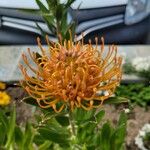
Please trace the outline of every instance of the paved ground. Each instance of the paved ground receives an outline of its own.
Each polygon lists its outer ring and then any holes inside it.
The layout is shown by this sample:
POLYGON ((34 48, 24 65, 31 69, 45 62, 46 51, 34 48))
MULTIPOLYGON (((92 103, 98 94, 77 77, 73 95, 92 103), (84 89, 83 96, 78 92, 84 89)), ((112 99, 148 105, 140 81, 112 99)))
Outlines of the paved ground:
MULTIPOLYGON (((18 68, 18 64, 21 62, 21 55, 24 51, 25 53, 27 52, 27 48, 30 47, 31 50, 35 51, 39 51, 39 48, 36 46, 1 46, 0 49, 0 81, 7 81, 20 80, 22 77, 18 68)), ((150 45, 142 46, 144 45, 128 46, 120 46, 122 45, 118 46, 119 53, 123 56, 129 59, 132 59, 139 56, 141 57, 150 56, 150 45)), ((108 48, 106 45, 106 49, 108 48)))

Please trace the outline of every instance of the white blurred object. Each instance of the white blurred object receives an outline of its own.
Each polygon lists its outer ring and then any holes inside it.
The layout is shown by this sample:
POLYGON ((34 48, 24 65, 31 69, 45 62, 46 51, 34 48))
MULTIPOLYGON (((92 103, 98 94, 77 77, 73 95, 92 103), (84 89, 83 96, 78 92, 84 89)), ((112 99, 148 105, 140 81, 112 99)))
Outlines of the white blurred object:
POLYGON ((132 60, 131 63, 133 66, 133 68, 134 66, 136 70, 139 71, 144 71, 142 70, 148 71, 146 70, 150 69, 150 56, 146 57, 137 57, 132 60))
POLYGON ((130 109, 129 108, 125 108, 124 111, 126 114, 130 113, 130 109))
POLYGON ((143 139, 147 133, 150 133, 150 124, 145 124, 139 132, 135 139, 135 143, 138 147, 140 150, 148 150, 148 149, 144 147, 143 139))
POLYGON ((130 25, 138 22, 142 20, 147 17, 150 13, 150 0, 129 0, 126 8, 125 19, 125 23, 126 25, 130 25))

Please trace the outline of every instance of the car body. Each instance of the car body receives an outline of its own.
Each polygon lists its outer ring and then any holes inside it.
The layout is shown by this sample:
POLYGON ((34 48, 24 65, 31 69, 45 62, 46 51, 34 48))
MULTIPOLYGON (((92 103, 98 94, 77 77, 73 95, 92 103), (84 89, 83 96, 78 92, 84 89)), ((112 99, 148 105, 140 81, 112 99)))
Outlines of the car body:
MULTIPOLYGON (((77 21, 77 25, 76 30, 77 40, 81 40, 83 32, 84 36, 84 41, 87 43, 90 38, 94 44, 95 36, 101 37, 102 35, 105 39, 106 43, 129 44, 150 44, 149 35, 150 17, 149 12, 150 8, 150 4, 149 0, 107 0, 103 1, 97 0, 76 0, 68 10, 68 21, 75 20, 77 21), (132 12, 137 8, 138 12, 132 12)), ((38 10, 38 7, 35 1, 27 0, 11 0, 11 4, 9 0, 0 0, 0 45, 21 44, 36 44, 36 37, 39 36, 44 40, 41 36, 41 32, 37 27, 36 23, 48 34, 51 40, 56 41, 56 36, 52 34, 48 29, 47 26, 41 16, 25 12, 19 9, 27 9, 38 10)), ((46 6, 46 2, 43 0, 43 2, 46 6)), ((62 0, 62 3, 66 1, 62 0)))

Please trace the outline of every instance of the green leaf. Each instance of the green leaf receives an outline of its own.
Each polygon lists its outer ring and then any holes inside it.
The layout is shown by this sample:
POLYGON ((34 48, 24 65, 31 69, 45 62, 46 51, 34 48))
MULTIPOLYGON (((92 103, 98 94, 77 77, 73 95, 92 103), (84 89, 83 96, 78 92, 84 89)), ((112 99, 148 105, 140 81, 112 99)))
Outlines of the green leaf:
POLYGON ((15 141, 18 147, 19 149, 19 147, 22 148, 23 140, 23 132, 22 132, 20 127, 16 126, 15 129, 15 141))
POLYGON ((37 22, 36 23, 37 28, 40 30, 42 36, 45 37, 46 36, 46 32, 39 26, 37 22))
POLYGON ((54 34, 56 34, 56 27, 55 20, 54 16, 45 14, 43 14, 43 17, 50 31, 54 34))
POLYGON ((71 31, 72 35, 72 39, 74 42, 75 29, 76 24, 73 20, 70 24, 68 24, 64 33, 66 41, 67 40, 69 40, 71 38, 70 35, 69 31, 71 31))
POLYGON ((58 0, 46 0, 50 10, 52 9, 53 10, 58 4, 58 0))
POLYGON ((39 146, 38 150, 48 150, 50 146, 52 143, 53 142, 46 140, 48 141, 46 141, 42 144, 39 146))
POLYGON ((31 9, 17 9, 19 14, 19 11, 26 13, 32 14, 31 13, 36 15, 40 15, 40 11, 39 10, 31 9))
POLYGON ((122 97, 117 96, 115 97, 111 97, 104 101, 103 104, 114 104, 127 103, 129 102, 129 99, 122 97))
POLYGON ((40 9, 43 13, 48 13, 49 11, 43 4, 40 0, 36 0, 36 2, 38 5, 40 9))
POLYGON ((45 140, 38 132, 34 137, 34 143, 39 146, 40 145, 42 145, 45 141, 45 140))
POLYGON ((31 144, 33 144, 34 132, 33 128, 31 124, 27 122, 26 124, 24 138, 23 136, 23 141, 24 149, 29 148, 27 149, 31 149, 33 145, 31 144))
POLYGON ((62 17, 65 10, 64 9, 62 4, 58 4, 60 5, 57 5, 56 10, 56 17, 57 21, 60 21, 62 17))
POLYGON ((69 118, 65 116, 61 116, 59 115, 55 117, 58 123, 63 126, 68 126, 69 124, 69 118))
POLYGON ((0 121, 5 129, 6 130, 8 130, 8 124, 9 124, 8 120, 6 116, 2 110, 0 110, 0 121))
POLYGON ((101 131, 100 146, 102 150, 110 150, 111 144, 110 146, 110 141, 112 130, 109 122, 106 122, 102 127, 101 131))
POLYGON ((8 150, 9 149, 11 144, 14 139, 14 134, 16 122, 16 112, 15 105, 13 105, 13 110, 11 114, 9 122, 9 126, 7 136, 7 141, 5 146, 8 150))
POLYGON ((67 3, 65 5, 66 8, 70 7, 73 2, 75 2, 75 0, 67 0, 67 3))
POLYGON ((26 103, 34 106, 38 106, 39 107, 38 103, 37 103, 36 99, 33 98, 29 96, 22 99, 22 101, 26 103))
POLYGON ((113 133, 110 141, 110 145, 112 145, 111 149, 114 150, 121 150, 125 141, 125 134, 124 134, 126 130, 125 131, 125 126, 123 125, 120 127, 115 129, 115 131, 113 133))
POLYGON ((94 109, 87 111, 83 109, 79 108, 76 108, 73 113, 75 120, 79 122, 81 121, 85 121, 90 119, 93 118, 96 111, 96 109, 94 109))
POLYGON ((120 115, 118 123, 118 127, 124 124, 126 125, 127 120, 127 116, 123 111, 120 115))
POLYGON ((2 145, 3 147, 4 143, 6 136, 6 129, 2 123, 0 121, 0 149, 2 145))
POLYGON ((106 111, 102 110, 100 111, 95 115, 97 123, 101 123, 100 122, 104 116, 105 114, 105 112, 106 111))
POLYGON ((40 127, 42 128, 38 128, 40 129, 38 130, 41 136, 46 140, 53 141, 51 142, 60 143, 58 144, 62 143, 60 144, 68 143, 68 135, 64 133, 62 133, 60 134, 57 130, 50 128, 40 127))
POLYGON ((126 115, 124 112, 122 112, 119 119, 118 124, 112 135, 111 139, 111 143, 109 143, 113 146, 112 147, 111 146, 112 150, 121 150, 125 141, 126 131, 127 116, 126 115))

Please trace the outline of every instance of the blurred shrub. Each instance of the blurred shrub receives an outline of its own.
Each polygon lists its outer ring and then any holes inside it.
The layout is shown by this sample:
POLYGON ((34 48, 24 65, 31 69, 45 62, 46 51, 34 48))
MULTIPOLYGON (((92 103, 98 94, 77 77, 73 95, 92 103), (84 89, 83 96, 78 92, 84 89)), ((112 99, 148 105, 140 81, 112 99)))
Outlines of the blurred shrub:
POLYGON ((150 86, 148 85, 143 84, 145 83, 134 83, 136 84, 121 85, 117 88, 116 93, 117 96, 120 96, 128 98, 130 100, 131 100, 132 103, 135 103, 143 107, 146 107, 150 105, 150 86))

